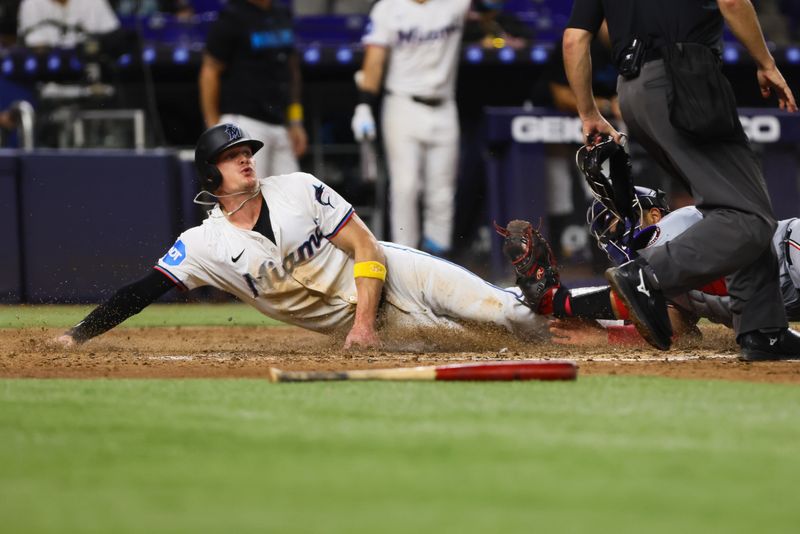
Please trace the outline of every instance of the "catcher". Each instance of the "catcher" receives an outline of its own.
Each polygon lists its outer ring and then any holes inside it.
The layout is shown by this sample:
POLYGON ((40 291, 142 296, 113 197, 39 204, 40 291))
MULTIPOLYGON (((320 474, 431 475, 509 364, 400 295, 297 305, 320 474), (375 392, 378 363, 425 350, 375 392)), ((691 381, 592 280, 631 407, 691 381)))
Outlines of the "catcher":
MULTIPOLYGON (((587 223, 598 244, 616 265, 630 261, 644 248, 662 246, 703 218, 702 213, 693 206, 670 212, 664 192, 636 186, 629 209, 619 209, 620 203, 609 197, 625 198, 629 193, 623 179, 616 181, 617 193, 605 185, 615 182, 599 170, 608 154, 598 152, 590 162, 586 160, 586 153, 579 151, 579 166, 584 170, 597 197, 587 212, 587 223), (598 198, 604 195, 608 197, 606 204, 598 198), (625 218, 635 215, 635 222, 625 218)), ((538 313, 549 314, 561 319, 571 318, 609 320, 629 318, 628 310, 616 293, 607 286, 569 290, 561 285, 554 260, 544 237, 524 221, 513 221, 509 226, 503 248, 505 254, 515 267, 520 287, 531 305, 538 313)), ((671 298, 667 308, 675 337, 690 333, 699 334, 695 324, 701 317, 732 327, 733 320, 725 280, 719 279, 702 287, 671 298)), ((800 219, 780 220, 773 241, 780 269, 780 283, 787 314, 790 320, 800 320, 800 247, 797 237, 800 233, 800 219)), ((556 343, 594 344, 606 337, 596 322, 562 321, 554 322, 550 329, 556 343)), ((608 342, 633 343, 643 341, 633 326, 607 325, 608 342)), ((777 359, 769 351, 742 352, 742 358, 748 360, 777 359)), ((612 163, 611 174, 616 171, 612 163)))
POLYGON ((381 330, 428 327, 460 330, 468 323, 499 326, 525 339, 547 335, 547 320, 536 315, 526 304, 518 288, 503 289, 490 284, 465 269, 415 249, 377 240, 344 198, 312 175, 300 172, 258 179, 253 156, 264 144, 250 137, 235 124, 220 124, 201 134, 195 149, 195 164, 202 190, 194 202, 213 206, 203 224, 185 231, 145 277, 118 290, 109 300, 96 308, 87 317, 56 340, 65 347, 84 342, 116 326, 176 286, 183 291, 209 285, 232 294, 269 317, 310 330, 345 336, 344 348, 379 346, 381 330))

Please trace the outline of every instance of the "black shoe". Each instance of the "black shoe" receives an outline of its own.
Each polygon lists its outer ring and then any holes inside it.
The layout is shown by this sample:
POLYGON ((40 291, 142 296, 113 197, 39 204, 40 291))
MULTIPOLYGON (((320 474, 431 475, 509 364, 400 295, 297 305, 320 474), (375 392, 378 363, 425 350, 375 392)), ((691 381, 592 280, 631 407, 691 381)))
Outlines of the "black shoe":
POLYGON ((671 345, 673 332, 667 311, 666 301, 662 293, 656 286, 653 280, 654 275, 645 261, 641 257, 617 267, 606 270, 605 276, 614 291, 623 300, 640 335, 653 346, 662 350, 668 350, 671 345))
POLYGON ((739 359, 745 361, 800 360, 800 334, 792 329, 786 328, 774 333, 767 333, 756 331, 748 332, 739 336, 738 341, 741 350, 739 359))

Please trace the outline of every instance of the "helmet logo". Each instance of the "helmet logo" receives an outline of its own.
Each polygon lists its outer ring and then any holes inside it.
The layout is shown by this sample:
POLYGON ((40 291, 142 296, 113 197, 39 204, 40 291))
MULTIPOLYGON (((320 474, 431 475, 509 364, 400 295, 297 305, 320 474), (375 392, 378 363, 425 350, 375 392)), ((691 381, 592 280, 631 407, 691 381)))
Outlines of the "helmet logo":
POLYGON ((227 124, 225 127, 225 132, 229 137, 229 141, 233 141, 244 137, 239 127, 233 124, 227 124))
POLYGON ((536 271, 535 276, 537 280, 541 280, 543 278, 544 274, 544 269, 543 267, 539 267, 536 271))

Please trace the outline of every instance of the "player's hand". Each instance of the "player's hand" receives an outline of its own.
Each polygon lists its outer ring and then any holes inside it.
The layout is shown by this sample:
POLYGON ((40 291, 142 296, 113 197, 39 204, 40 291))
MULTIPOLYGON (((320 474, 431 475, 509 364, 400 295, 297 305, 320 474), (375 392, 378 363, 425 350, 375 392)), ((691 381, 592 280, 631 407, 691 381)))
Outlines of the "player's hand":
POLYGON ((622 140, 623 136, 598 112, 586 118, 582 118, 582 128, 583 136, 586 141, 585 145, 592 146, 598 142, 604 134, 612 137, 616 143, 623 144, 622 140))
POLYGON ((351 125, 355 140, 359 142, 365 140, 374 140, 376 136, 376 126, 372 111, 369 105, 365 103, 361 103, 356 106, 351 125))
POLYGON ((757 70, 757 75, 762 97, 766 99, 772 94, 777 97, 780 109, 791 112, 796 112, 798 109, 792 92, 782 75, 774 64, 770 67, 757 70))
POLYGON ((303 125, 299 123, 289 125, 288 133, 291 145, 294 153, 296 157, 300 158, 307 152, 308 140, 306 131, 303 125))
POLYGON ((347 336, 344 345, 344 349, 365 349, 380 347, 380 340, 375 329, 354 324, 347 336))
POLYGON ((70 334, 64 334, 51 340, 51 344, 57 347, 64 348, 70 348, 75 346, 78 344, 75 340, 70 334))
POLYGON ((17 122, 14 117, 12 113, 8 111, 2 111, 0 114, 0 128, 2 129, 11 130, 17 128, 17 122))
POLYGON ((578 319, 555 319, 549 322, 549 330, 551 334, 551 341, 556 344, 563 345, 594 346, 599 346, 606 345, 608 340, 606 331, 595 322, 578 319))

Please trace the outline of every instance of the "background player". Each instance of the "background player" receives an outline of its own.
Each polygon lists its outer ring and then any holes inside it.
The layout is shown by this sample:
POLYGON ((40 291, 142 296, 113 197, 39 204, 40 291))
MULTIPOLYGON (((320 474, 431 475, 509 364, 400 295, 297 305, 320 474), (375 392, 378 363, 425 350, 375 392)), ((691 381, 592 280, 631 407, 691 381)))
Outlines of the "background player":
POLYGON ((229 292, 269 317, 318 332, 346 334, 345 348, 353 346, 370 347, 379 344, 378 326, 388 330, 425 327, 461 329, 466 322, 498 326, 525 338, 546 332, 546 321, 533 313, 517 290, 504 290, 451 263, 423 252, 391 243, 378 243, 347 201, 315 177, 303 172, 257 179, 253 156, 263 145, 232 123, 212 127, 200 137, 195 150, 195 162, 203 189, 217 200, 203 224, 185 231, 148 276, 121 289, 57 340, 66 347, 103 333, 138 312, 172 288, 190 289, 208 285, 229 292))
POLYGON ((257 166, 265 176, 298 171, 297 157, 303 156, 307 148, 307 135, 303 126, 303 109, 301 105, 301 76, 299 59, 295 50, 291 14, 287 8, 274 4, 272 0, 231 0, 220 12, 219 17, 209 30, 199 76, 199 85, 201 109, 206 127, 210 127, 221 122, 234 122, 244 127, 266 145, 257 157, 257 166))
POLYGON ((383 83, 385 88, 382 112, 382 131, 390 178, 390 226, 393 241, 441 255, 451 250, 456 179, 458 164, 459 126, 455 99, 455 81, 464 24, 471 0, 381 0, 371 9, 369 26, 363 39, 365 51, 359 101, 351 122, 355 140, 374 139, 376 130, 372 111, 383 83), (422 193, 422 232, 418 206, 420 193, 422 193))

